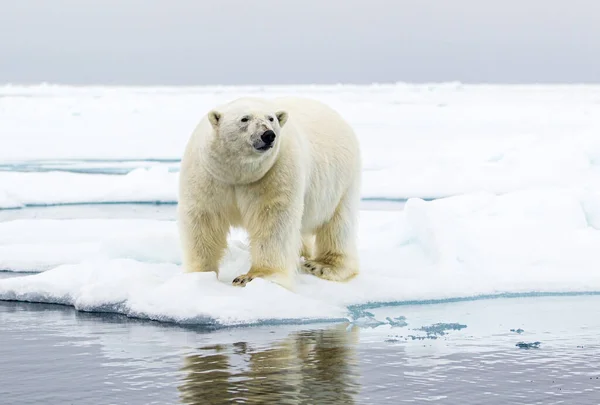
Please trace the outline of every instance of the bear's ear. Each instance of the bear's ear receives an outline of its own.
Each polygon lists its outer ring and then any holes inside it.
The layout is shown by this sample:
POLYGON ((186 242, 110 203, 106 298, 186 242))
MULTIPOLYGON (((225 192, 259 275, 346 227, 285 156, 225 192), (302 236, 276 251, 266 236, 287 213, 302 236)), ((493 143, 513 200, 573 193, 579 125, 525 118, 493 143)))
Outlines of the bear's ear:
POLYGON ((288 113, 285 111, 278 111, 277 113, 276 111, 276 116, 279 123, 280 127, 283 127, 287 121, 288 117, 288 113))
POLYGON ((214 110, 213 110, 208 113, 208 118, 213 128, 217 128, 222 115, 222 114, 214 110))

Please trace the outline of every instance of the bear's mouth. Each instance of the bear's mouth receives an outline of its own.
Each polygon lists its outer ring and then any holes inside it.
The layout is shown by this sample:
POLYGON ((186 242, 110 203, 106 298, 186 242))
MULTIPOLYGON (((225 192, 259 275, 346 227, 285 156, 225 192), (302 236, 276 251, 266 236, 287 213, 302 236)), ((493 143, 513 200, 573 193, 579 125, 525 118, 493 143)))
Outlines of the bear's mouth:
POLYGON ((259 151, 263 152, 268 150, 272 148, 273 147, 273 143, 267 143, 261 142, 259 143, 254 145, 254 148, 259 151))

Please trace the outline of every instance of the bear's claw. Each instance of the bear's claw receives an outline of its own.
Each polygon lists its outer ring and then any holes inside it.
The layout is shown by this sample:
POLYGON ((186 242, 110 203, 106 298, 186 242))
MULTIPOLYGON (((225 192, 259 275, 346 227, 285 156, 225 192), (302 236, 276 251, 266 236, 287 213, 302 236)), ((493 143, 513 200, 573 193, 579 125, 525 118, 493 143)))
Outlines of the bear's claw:
POLYGON ((304 272, 325 280, 336 281, 348 281, 359 273, 350 269, 320 262, 312 260, 307 260, 302 263, 302 270, 304 272))
POLYGON ((236 277, 233 281, 232 284, 234 286, 244 287, 248 282, 252 281, 254 277, 247 274, 236 277))
POLYGON ((330 268, 323 265, 319 263, 316 263, 310 260, 306 260, 303 264, 304 271, 309 274, 311 274, 318 277, 327 279, 327 275, 332 272, 330 268))

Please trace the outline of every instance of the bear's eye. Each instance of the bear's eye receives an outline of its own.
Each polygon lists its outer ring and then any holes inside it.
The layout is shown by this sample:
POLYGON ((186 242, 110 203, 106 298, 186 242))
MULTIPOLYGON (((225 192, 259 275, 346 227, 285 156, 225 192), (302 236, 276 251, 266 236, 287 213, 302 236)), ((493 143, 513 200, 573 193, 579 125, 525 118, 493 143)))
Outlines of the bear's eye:
POLYGON ((269 119, 269 121, 273 122, 274 120, 274 118, 270 116, 268 119, 269 119))
POLYGON ((243 117, 241 120, 241 122, 246 123, 244 122, 248 122, 249 118, 247 117, 243 117))

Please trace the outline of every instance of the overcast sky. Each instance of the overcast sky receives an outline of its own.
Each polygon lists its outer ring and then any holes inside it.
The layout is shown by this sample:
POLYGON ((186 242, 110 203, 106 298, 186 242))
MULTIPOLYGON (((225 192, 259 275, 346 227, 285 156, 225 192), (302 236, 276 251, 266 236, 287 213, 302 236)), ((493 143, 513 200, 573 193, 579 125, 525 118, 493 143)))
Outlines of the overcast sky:
POLYGON ((0 0, 0 83, 46 82, 80 84, 249 84, 415 82, 449 81, 476 82, 600 82, 600 0, 167 0, 0 0))

